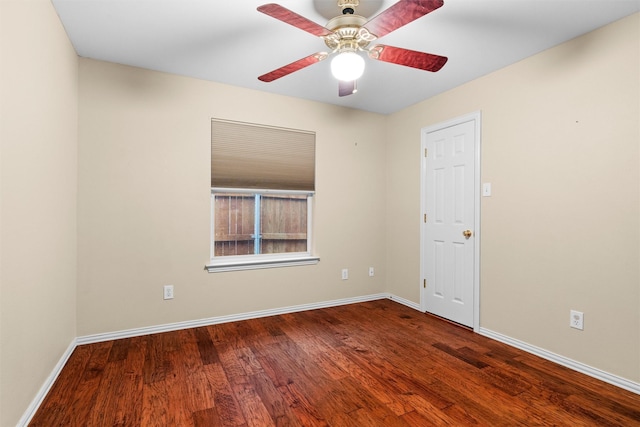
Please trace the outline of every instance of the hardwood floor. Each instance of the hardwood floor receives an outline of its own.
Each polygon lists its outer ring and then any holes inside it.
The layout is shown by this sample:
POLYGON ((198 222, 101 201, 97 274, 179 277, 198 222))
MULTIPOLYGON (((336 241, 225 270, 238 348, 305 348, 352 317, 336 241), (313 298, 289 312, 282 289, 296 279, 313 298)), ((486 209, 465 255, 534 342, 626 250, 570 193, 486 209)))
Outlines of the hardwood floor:
POLYGON ((75 351, 30 424, 35 426, 386 426, 479 425, 488 426, 640 426, 640 396, 554 364, 388 300, 376 301, 80 346, 75 351))

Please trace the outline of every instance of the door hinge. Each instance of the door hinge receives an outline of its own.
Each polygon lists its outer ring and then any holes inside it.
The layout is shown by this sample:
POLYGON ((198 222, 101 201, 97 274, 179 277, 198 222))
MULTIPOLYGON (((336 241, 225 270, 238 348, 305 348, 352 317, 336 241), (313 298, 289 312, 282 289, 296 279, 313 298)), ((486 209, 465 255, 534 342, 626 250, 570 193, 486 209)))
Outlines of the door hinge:
POLYGON ((428 151, 427 148, 425 148, 424 152, 424 156, 426 159, 428 151))
POLYGON ((426 279, 423 279, 423 288, 426 288, 426 279))
POLYGON ((425 212, 423 220, 425 224, 427 221, 427 215, 425 212))

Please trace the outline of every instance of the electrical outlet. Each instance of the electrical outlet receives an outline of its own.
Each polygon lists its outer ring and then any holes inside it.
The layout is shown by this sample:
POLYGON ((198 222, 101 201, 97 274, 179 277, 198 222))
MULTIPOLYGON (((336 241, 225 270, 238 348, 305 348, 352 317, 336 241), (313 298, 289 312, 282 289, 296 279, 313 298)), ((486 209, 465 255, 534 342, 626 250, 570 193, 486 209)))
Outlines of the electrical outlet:
POLYGON ((174 289, 173 285, 165 285, 163 291, 164 289, 164 300, 173 299, 174 297, 174 289))
POLYGON ((347 280, 348 278, 348 269, 344 268, 346 269, 342 269, 342 274, 341 272, 342 276, 342 280, 347 280))
POLYGON ((584 314, 581 312, 575 310, 571 310, 570 313, 570 325, 571 327, 576 329, 583 330, 584 328, 584 314))
POLYGON ((375 273, 374 267, 369 267, 369 273, 368 273, 370 277, 372 277, 376 274, 375 273))

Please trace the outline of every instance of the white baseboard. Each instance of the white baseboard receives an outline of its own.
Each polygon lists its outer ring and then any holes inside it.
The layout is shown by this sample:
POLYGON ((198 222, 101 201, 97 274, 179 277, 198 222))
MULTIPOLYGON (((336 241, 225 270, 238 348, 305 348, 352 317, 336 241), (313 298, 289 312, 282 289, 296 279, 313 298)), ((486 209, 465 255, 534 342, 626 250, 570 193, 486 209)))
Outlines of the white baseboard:
POLYGON ((397 297, 394 297, 387 293, 375 294, 327 301, 258 311, 214 317, 189 321, 179 322, 154 326, 131 329, 113 332, 82 336, 77 338, 77 345, 94 343, 132 337, 199 327, 230 322, 253 319, 264 317, 310 310, 350 304, 388 298, 401 302, 397 297))
POLYGON ((420 311, 420 304, 391 294, 386 294, 386 298, 387 298, 394 301, 404 305, 415 310, 420 311))
POLYGON ((590 366, 563 356, 554 353, 544 349, 490 330, 485 328, 479 328, 478 333, 489 338, 499 341, 532 354, 579 372, 613 385, 635 393, 640 395, 640 384, 590 366))
POLYGON ((49 375, 21 418, 18 422, 17 427, 23 427, 27 426, 50 390, 71 355, 77 346, 77 340, 73 339, 55 366, 50 375, 49 375))

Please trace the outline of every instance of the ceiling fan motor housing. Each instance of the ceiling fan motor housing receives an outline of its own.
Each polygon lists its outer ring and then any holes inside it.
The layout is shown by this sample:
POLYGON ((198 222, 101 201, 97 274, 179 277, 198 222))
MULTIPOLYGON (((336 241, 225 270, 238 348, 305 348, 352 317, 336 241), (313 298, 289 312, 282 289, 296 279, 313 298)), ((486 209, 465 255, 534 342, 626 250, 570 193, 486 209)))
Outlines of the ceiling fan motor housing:
POLYGON ((327 23, 326 28, 333 32, 332 34, 323 37, 326 45, 333 51, 340 51, 350 50, 355 51, 360 50, 364 50, 369 43, 377 38, 362 26, 367 22, 367 18, 353 14, 347 14, 338 16, 333 18, 327 23))

